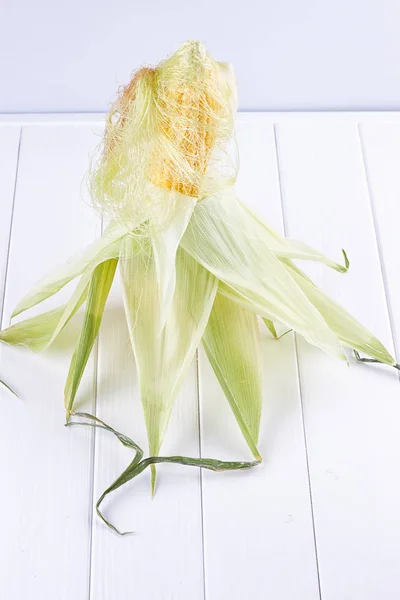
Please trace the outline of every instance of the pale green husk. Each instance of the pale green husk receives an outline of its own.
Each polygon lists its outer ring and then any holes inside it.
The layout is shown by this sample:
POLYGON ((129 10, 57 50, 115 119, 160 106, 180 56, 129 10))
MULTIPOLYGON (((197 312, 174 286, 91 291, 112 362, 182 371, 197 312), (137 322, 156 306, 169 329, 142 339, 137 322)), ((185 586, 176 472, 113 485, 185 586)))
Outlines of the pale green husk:
POLYGON ((101 263, 94 269, 89 288, 84 320, 78 344, 73 355, 65 387, 64 397, 68 416, 72 408, 81 379, 99 330, 106 301, 113 281, 116 268, 118 263, 118 259, 110 259, 101 263))
POLYGON ((261 415, 262 399, 261 356, 258 322, 255 315, 218 293, 203 337, 203 344, 208 358, 229 403, 239 426, 254 457, 260 459, 260 454, 257 448, 261 415))
POLYGON ((127 233, 128 229, 126 225, 122 225, 118 223, 111 223, 102 236, 95 242, 83 251, 78 253, 69 259, 65 265, 61 266, 38 282, 20 302, 12 313, 12 318, 52 296, 65 286, 65 285, 85 271, 90 272, 101 262, 113 256, 113 251, 110 252, 110 246, 113 247, 115 242, 127 233))
POLYGON ((169 305, 168 315, 165 321, 153 250, 150 241, 139 244, 134 237, 127 236, 121 252, 120 264, 124 290, 124 305, 138 372, 139 383, 147 428, 150 454, 155 455, 159 453, 173 405, 183 379, 199 344, 208 320, 218 285, 217 279, 180 248, 176 257, 176 286, 169 305))
MULTIPOLYGON (((209 198, 197 205, 192 218, 182 240, 182 247, 229 288, 241 296, 250 304, 259 307, 258 313, 267 318, 276 319, 299 332, 311 343, 318 346, 334 356, 344 359, 344 354, 338 340, 318 311, 312 305, 276 255, 269 248, 261 234, 262 229, 250 219, 245 219, 245 215, 231 195, 209 198)), ((227 294, 224 286, 223 293, 227 294)))

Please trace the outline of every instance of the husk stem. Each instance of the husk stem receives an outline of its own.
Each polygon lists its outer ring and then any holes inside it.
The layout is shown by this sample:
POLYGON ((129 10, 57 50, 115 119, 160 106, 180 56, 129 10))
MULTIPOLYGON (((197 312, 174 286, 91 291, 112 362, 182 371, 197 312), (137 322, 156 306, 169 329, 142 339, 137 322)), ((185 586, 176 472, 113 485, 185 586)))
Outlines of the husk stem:
POLYGON ((133 531, 121 531, 107 519, 100 510, 101 504, 108 495, 141 474, 147 467, 165 463, 204 468, 216 472, 238 470, 248 470, 260 464, 262 461, 261 457, 253 461, 248 462, 244 461, 223 461, 216 459, 190 457, 177 455, 175 456, 151 456, 143 459, 143 451, 138 444, 137 444, 127 436, 117 431, 95 416, 85 412, 75 412, 71 411, 71 417, 78 417, 87 421, 67 421, 66 426, 81 425, 99 428, 107 431, 115 435, 123 445, 130 448, 135 451, 135 456, 129 465, 117 479, 101 494, 96 503, 96 511, 101 520, 112 530, 120 535, 126 535, 136 533, 133 531))
POLYGON ((372 358, 369 358, 361 357, 358 351, 357 350, 353 350, 353 354, 357 361, 361 363, 378 364, 387 365, 385 366, 390 366, 400 371, 400 363, 389 364, 386 362, 372 358))
POLYGON ((2 386, 11 393, 18 398, 18 394, 6 383, 2 380, 0 380, 0 385, 2 386))

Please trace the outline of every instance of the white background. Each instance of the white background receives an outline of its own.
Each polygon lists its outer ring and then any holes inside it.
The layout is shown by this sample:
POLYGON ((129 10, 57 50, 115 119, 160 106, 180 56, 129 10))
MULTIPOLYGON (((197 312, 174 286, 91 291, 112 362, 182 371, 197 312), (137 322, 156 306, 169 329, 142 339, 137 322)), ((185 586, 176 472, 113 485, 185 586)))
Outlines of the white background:
POLYGON ((144 63, 153 64, 172 52, 186 39, 201 39, 217 60, 228 60, 234 64, 239 82, 240 110, 289 110, 400 109, 400 2, 396 0, 248 0, 240 2, 233 0, 205 0, 195 2, 188 0, 71 0, 64 2, 49 0, 0 0, 0 112, 104 111, 114 97, 117 85, 127 82, 132 71, 144 63))

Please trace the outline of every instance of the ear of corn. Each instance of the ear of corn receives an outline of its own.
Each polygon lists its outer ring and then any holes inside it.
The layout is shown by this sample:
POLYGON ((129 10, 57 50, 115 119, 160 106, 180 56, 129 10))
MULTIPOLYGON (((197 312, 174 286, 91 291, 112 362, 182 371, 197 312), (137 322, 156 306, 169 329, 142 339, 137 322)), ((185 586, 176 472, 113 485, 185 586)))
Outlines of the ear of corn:
POLYGON ((233 71, 228 65, 215 62, 199 43, 191 42, 184 45, 172 56, 154 68, 143 68, 137 71, 130 83, 121 90, 108 116, 102 152, 92 171, 90 182, 94 204, 113 219, 127 221, 141 218, 152 228, 155 222, 162 228, 169 220, 173 206, 160 191, 173 195, 177 193, 194 198, 203 198, 213 192, 225 189, 233 184, 236 176, 236 165, 225 148, 232 135, 236 105, 236 89, 233 71))
POLYGON ((111 259, 103 262, 98 265, 93 272, 88 292, 85 314, 79 340, 71 361, 70 367, 66 382, 64 394, 65 402, 68 416, 72 409, 76 394, 91 351, 99 330, 105 305, 114 276, 118 261, 117 259, 111 259))
POLYGON ((229 403, 239 426, 254 457, 261 458, 257 448, 258 441, 262 402, 261 367, 261 356, 258 324, 256 316, 220 294, 217 294, 202 341, 208 358, 229 403))
MULTIPOLYGON (((129 467, 99 500, 150 465, 153 470, 152 487, 154 491, 156 462, 170 462, 218 468, 247 468, 260 461, 257 448, 261 409, 261 375, 257 315, 262 317, 271 334, 278 339, 276 323, 282 324, 333 356, 344 359, 344 345, 391 365, 395 362, 383 345, 341 307, 325 296, 291 260, 314 260, 344 273, 349 265, 345 252, 342 266, 305 244, 282 237, 236 198, 233 191, 237 168, 231 146, 237 99, 233 70, 227 65, 214 61, 199 42, 188 42, 167 60, 153 68, 141 68, 121 92, 109 113, 99 159, 91 173, 90 186, 94 205, 112 221, 101 239, 39 282, 14 310, 13 317, 49 298, 76 277, 82 276, 68 304, 17 324, 0 333, 0 339, 10 344, 22 344, 38 351, 48 347, 86 299, 86 310, 81 334, 73 356, 65 388, 66 412, 71 411, 87 361, 99 330, 106 299, 119 261, 123 285, 124 306, 135 359, 149 442, 150 457, 142 460, 142 452, 133 442, 128 444, 138 453, 129 467), (252 463, 224 463, 210 459, 158 456, 173 406, 183 378, 202 338, 205 350, 246 441, 257 460, 252 463)), ((128 439, 89 415, 95 425, 113 431, 125 444, 128 439)))

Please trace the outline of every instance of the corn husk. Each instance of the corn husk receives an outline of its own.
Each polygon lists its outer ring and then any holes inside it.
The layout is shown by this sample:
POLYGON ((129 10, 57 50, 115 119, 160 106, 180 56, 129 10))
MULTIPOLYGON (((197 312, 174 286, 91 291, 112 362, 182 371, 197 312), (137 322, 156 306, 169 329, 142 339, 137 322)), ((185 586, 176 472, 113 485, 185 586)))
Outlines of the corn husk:
POLYGON ((118 259, 110 259, 102 262, 94 269, 89 288, 88 293, 84 320, 77 346, 74 352, 66 382, 64 393, 64 399, 68 417, 72 409, 79 385, 93 346, 98 334, 106 301, 113 281, 116 268, 118 263, 118 259))
POLYGON ((208 358, 219 382, 231 407, 233 413, 253 456, 257 459, 261 458, 257 448, 261 415, 262 397, 261 356, 259 332, 257 319, 255 315, 220 294, 217 294, 203 338, 203 344, 208 358))
MULTIPOLYGON (((50 346, 86 300, 90 283, 97 268, 103 263, 119 257, 122 238, 111 242, 106 232, 102 244, 99 240, 97 244, 100 248, 99 252, 89 261, 85 258, 80 261, 76 260, 67 277, 65 267, 55 271, 52 275, 36 285, 34 294, 28 294, 19 305, 18 314, 39 303, 56 293, 77 275, 83 273, 81 278, 68 303, 61 307, 22 321, 0 332, 0 340, 12 345, 23 345, 37 352, 41 352, 50 346)), ((87 249, 88 253, 93 251, 93 245, 87 249)))
MULTIPOLYGON (((245 220, 243 212, 235 209, 239 206, 231 195, 206 199, 197 205, 182 241, 182 247, 220 280, 249 303, 263 309, 260 313, 267 318, 276 319, 299 332, 311 343, 321 348, 333 356, 346 359, 339 342, 320 314, 307 299, 302 291, 274 253, 270 251, 264 240, 253 226, 253 221, 245 220)), ((226 286, 222 289, 226 295, 226 286)))
POLYGON ((263 318, 263 321, 273 337, 276 341, 278 338, 278 336, 274 322, 272 320, 265 318, 263 318))
MULTIPOLYGON (((151 456, 143 459, 143 451, 131 440, 93 416, 79 413, 86 423, 109 431, 136 453, 130 465, 99 499, 97 509, 105 496, 151 466, 153 492, 155 484, 155 464, 165 462, 202 466, 214 470, 252 467, 261 460, 258 449, 262 391, 258 317, 262 318, 274 338, 279 339, 277 325, 294 331, 335 358, 346 359, 344 348, 368 354, 368 360, 395 365, 394 360, 378 339, 335 302, 329 299, 301 270, 293 260, 317 261, 344 274, 350 264, 343 250, 344 265, 334 261, 304 243, 281 236, 236 197, 233 188, 238 168, 233 140, 237 95, 233 71, 229 64, 214 61, 199 42, 188 42, 165 62, 138 70, 128 85, 121 89, 107 119, 105 134, 88 178, 94 206, 111 222, 101 238, 37 284, 14 310, 13 318, 54 295, 77 276, 81 279, 66 305, 15 324, 0 333, 0 341, 41 351, 49 346, 84 304, 85 315, 65 387, 66 415, 75 415, 75 404, 82 376, 98 334, 109 291, 119 262, 127 324, 135 358, 151 456), (159 456, 173 406, 184 377, 201 341, 214 371, 246 441, 256 460, 250 463, 199 458, 159 456)), ((117 531, 99 512, 102 519, 117 531)))
POLYGON ((238 218, 242 219, 246 222, 256 238, 260 238, 267 247, 280 259, 284 258, 306 260, 321 263, 341 273, 345 273, 349 267, 349 262, 345 251, 342 252, 345 264, 343 265, 332 260, 313 248, 300 241, 290 239, 285 237, 269 226, 252 210, 237 198, 233 199, 236 205, 235 208, 238 214, 238 218))
POLYGON ((151 241, 138 243, 134 237, 128 236, 121 251, 120 265, 124 291, 124 305, 138 372, 138 377, 148 436, 150 454, 155 456, 159 453, 174 402, 179 391, 182 380, 192 360, 200 341, 207 323, 217 289, 218 282, 214 276, 182 250, 178 250, 176 258, 176 287, 171 299, 167 318, 165 322, 160 298, 161 293, 151 241))
POLYGON ((394 359, 380 341, 363 326, 342 307, 324 294, 311 280, 294 265, 291 261, 287 260, 285 265, 293 278, 297 283, 309 300, 321 314, 331 329, 343 345, 351 349, 361 351, 383 363, 393 365, 394 359))
MULTIPOLYGON (((80 275, 85 271, 88 273, 92 272, 99 263, 113 256, 113 251, 109 249, 127 233, 128 229, 126 225, 122 225, 118 223, 111 223, 101 237, 91 245, 84 250, 71 257, 66 263, 39 281, 33 287, 30 291, 20 302, 14 310, 12 314, 12 318, 33 307, 60 291, 65 285, 80 275)), ((89 279, 90 275, 86 278, 89 279)))

